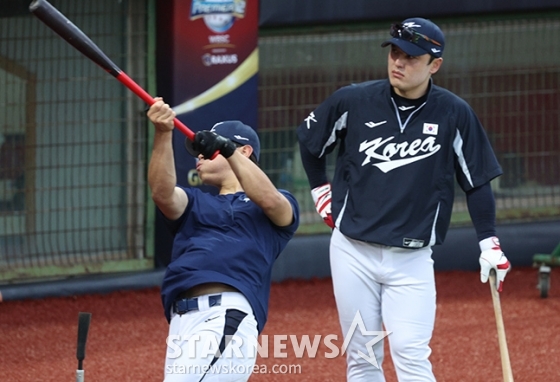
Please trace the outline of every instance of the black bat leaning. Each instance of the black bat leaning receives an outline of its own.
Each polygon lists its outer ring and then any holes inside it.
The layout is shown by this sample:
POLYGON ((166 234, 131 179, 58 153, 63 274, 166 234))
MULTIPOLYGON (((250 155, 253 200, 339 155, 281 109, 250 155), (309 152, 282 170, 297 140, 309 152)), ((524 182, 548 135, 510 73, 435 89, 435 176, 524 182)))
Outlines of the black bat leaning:
MULTIPOLYGON (((135 82, 113 62, 104 53, 92 40, 46 0, 35 0, 29 5, 30 12, 75 48, 118 80, 138 96, 150 106, 156 101, 148 93, 135 82)), ((194 132, 175 117, 174 124, 189 140, 194 141, 194 132)))
POLYGON ((84 375, 83 362, 85 358, 85 351, 88 333, 91 320, 91 313, 85 312, 79 312, 78 323, 77 348, 76 356, 78 360, 78 367, 76 373, 76 382, 84 382, 84 375))

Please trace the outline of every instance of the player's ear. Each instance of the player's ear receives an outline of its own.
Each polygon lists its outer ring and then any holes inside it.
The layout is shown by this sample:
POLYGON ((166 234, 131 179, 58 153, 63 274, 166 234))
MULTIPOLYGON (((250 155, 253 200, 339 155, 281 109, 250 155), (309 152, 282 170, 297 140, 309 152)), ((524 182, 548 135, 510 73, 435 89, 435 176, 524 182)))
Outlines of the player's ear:
POLYGON ((439 57, 440 58, 435 58, 430 64, 430 72, 432 75, 436 73, 437 73, 441 66, 443 61, 443 58, 439 57))
POLYGON ((240 149, 241 153, 248 158, 250 158, 253 152, 253 150, 252 146, 248 145, 243 145, 245 146, 241 146, 240 149))

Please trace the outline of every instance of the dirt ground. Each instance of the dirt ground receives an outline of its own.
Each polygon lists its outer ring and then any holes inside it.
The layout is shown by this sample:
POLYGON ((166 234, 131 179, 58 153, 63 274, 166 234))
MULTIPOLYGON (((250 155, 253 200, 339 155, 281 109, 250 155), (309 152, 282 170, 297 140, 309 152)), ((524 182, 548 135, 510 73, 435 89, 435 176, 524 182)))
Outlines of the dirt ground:
MULTIPOLYGON (((117 292, 105 294, 6 302, 0 303, 0 381, 75 381, 78 312, 92 312, 84 365, 86 382, 162 381, 168 323, 163 316, 158 287, 146 290, 117 292)), ((502 375, 495 319, 489 286, 480 282, 477 272, 437 272, 438 304, 431 359, 437 380, 453 382, 502 382, 502 375)), ((507 277, 501 301, 513 374, 516 382, 560 381, 560 365, 556 362, 560 354, 560 288, 556 279, 560 276, 553 268, 549 298, 541 299, 537 288, 537 270, 532 268, 512 269, 507 277)), ((341 337, 330 279, 292 280, 274 284, 271 291, 269 320, 262 334, 270 337, 274 334, 308 336, 335 334, 341 337)), ((345 381, 345 359, 340 356, 333 358, 325 356, 331 352, 322 342, 315 357, 297 357, 288 345, 286 358, 267 357, 258 359, 259 369, 268 373, 253 374, 250 381, 320 381, 345 381)), ((397 382, 390 357, 386 357, 384 366, 387 382, 397 382)))

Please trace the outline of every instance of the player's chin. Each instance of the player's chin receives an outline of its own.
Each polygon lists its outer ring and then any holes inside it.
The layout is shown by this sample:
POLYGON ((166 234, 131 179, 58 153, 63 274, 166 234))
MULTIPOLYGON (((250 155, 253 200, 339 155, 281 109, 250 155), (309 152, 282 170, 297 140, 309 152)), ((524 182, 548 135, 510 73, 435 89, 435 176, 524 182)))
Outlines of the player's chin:
POLYGON ((390 74, 389 79, 391 86, 398 88, 400 88, 404 86, 404 81, 403 83, 402 77, 395 76, 390 74))
POLYGON ((198 177, 201 183, 206 184, 208 184, 208 177, 206 172, 198 170, 198 177))
POLYGON ((203 185, 219 187, 219 182, 217 178, 206 172, 203 172, 199 171, 198 174, 200 181, 203 185))

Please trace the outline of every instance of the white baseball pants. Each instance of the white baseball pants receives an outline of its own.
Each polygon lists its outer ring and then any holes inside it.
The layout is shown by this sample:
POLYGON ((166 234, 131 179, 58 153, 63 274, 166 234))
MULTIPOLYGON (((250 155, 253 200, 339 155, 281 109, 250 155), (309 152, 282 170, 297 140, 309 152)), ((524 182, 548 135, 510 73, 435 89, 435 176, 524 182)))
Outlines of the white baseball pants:
MULTIPOLYGON (((390 351, 399 382, 412 382, 435 381, 429 357, 431 353, 429 345, 434 326, 436 306, 436 292, 431 248, 409 249, 377 245, 351 239, 343 235, 338 229, 334 229, 330 244, 330 263, 335 297, 343 336, 346 336, 357 313, 360 312, 366 331, 391 331, 388 336, 390 351)), ((379 368, 359 355, 358 351, 368 355, 366 344, 374 338, 356 328, 347 348, 347 380, 353 382, 385 382, 381 364, 383 359, 383 345, 382 340, 372 346, 379 368)))
POLYGON ((164 382, 243 382, 248 380, 255 364, 257 354, 252 341, 258 337, 257 323, 250 305, 246 298, 239 292, 221 292, 221 306, 209 306, 208 295, 198 297, 199 310, 190 311, 182 315, 172 314, 167 341, 167 349, 164 373, 165 377, 164 382), (216 356, 216 351, 227 337, 222 353, 216 356))

